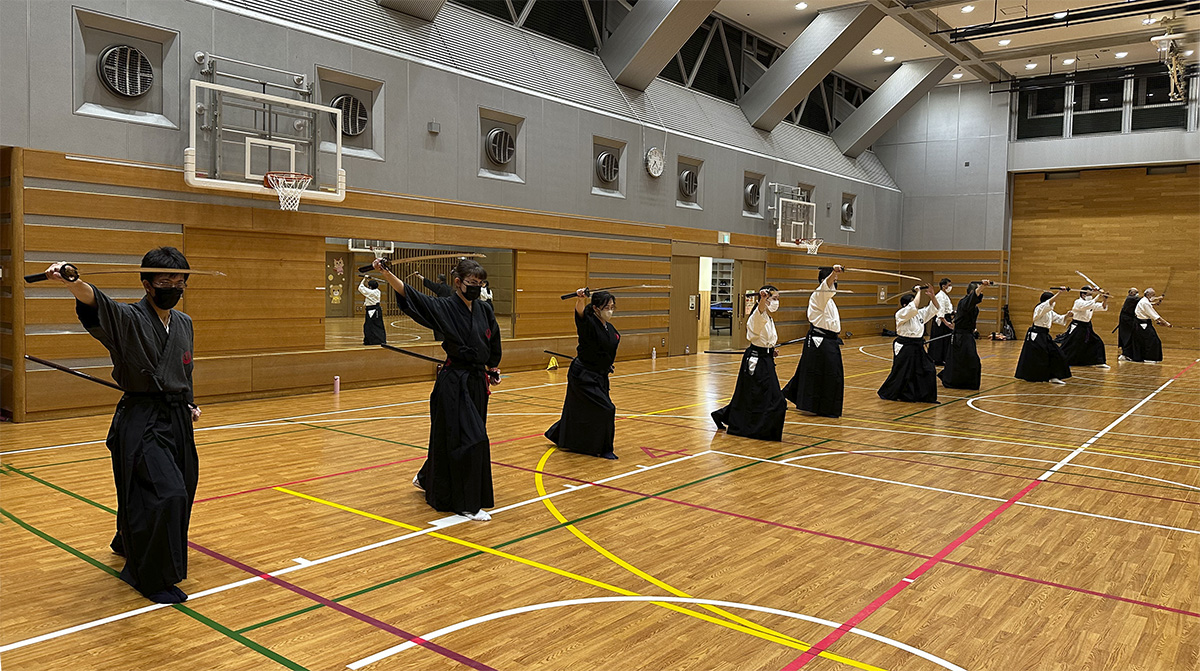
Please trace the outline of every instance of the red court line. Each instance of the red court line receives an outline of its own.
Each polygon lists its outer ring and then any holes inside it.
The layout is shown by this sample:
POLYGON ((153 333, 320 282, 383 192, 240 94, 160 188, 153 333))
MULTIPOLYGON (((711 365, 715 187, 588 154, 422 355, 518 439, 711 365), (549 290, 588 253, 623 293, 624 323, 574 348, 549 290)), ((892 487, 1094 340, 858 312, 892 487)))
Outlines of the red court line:
POLYGON ((403 630, 337 602, 312 592, 282 579, 257 570, 247 565, 220 553, 189 541, 189 547, 243 571, 267 581, 382 630, 417 644, 466 666, 482 671, 497 671, 494 668, 403 630))
POLYGON ((289 482, 261 487, 199 499, 193 503, 198 503, 220 499, 250 493, 271 489, 275 487, 287 486, 369 470, 375 469, 416 460, 425 459, 427 455, 422 455, 405 459, 393 461, 330 474, 327 474, 289 482))
MULTIPOLYGON (((703 505, 610 485, 499 462, 491 463, 513 469, 534 473, 540 472, 546 476, 671 503, 785 529, 898 554, 924 559, 931 559, 930 555, 914 552, 861 540, 818 531, 703 505)), ((958 561, 944 560, 940 563, 957 566, 985 573, 1024 581, 1131 604, 1193 617, 1200 618, 1200 613, 1073 586, 958 561)), ((1038 481, 1045 485, 1047 481, 1038 481)))
POLYGON ((1039 480, 1034 480, 1018 493, 1002 504, 904 578, 878 598, 783 668, 782 671, 797 671, 881 607, 917 579, 939 563, 954 550, 1043 482, 1039 480))

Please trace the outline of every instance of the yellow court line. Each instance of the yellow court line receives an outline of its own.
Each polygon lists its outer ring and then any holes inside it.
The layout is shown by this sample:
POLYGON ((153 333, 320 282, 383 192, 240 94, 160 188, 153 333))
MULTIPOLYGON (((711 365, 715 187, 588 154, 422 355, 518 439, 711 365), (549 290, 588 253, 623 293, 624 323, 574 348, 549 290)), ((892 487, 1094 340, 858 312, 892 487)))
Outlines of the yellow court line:
MULTIPOLYGON (((690 594, 675 588, 630 564, 601 546, 568 521, 549 498, 542 501, 552 515, 579 539, 602 555, 628 571, 676 596, 687 598, 695 598, 690 594)), ((723 616, 734 622, 754 630, 750 633, 766 640, 777 642, 805 651, 812 645, 736 615, 716 606, 700 604, 705 609, 723 616)), ((551 454, 555 452, 557 448, 550 448, 540 460, 535 469, 535 485, 540 496, 547 496, 543 475, 544 468, 551 454)), ((885 671, 877 667, 827 652, 822 652, 819 656, 843 663, 865 671, 885 671)), ((687 615, 698 616, 702 614, 686 609, 687 615)), ((662 412, 666 412, 683 408, 673 408, 662 412)))
MULTIPOLYGON (((535 561, 438 532, 427 532, 428 536, 460 545, 474 550, 510 560, 625 596, 642 596, 641 594, 535 561)), ((810 649, 809 645, 767 635, 744 626, 685 608, 672 603, 662 602, 649 602, 656 605, 715 624, 763 638, 767 638, 783 645, 804 651, 810 649)), ((427 531, 421 527, 401 522, 282 487, 273 487, 278 491, 408 530, 413 531, 427 531)), ((859 666, 870 671, 876 671, 875 667, 859 666)))

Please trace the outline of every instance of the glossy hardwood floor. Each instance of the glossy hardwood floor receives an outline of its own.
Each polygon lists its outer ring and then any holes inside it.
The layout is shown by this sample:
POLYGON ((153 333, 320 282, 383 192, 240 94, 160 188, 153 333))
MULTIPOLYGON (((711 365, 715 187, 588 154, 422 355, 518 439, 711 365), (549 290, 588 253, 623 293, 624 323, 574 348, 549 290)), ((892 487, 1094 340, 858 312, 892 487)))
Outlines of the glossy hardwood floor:
MULTIPOLYGON (((497 504, 489 523, 432 512, 410 481, 425 455, 429 383, 207 406, 197 432, 202 473, 192 520, 187 604, 168 608, 148 603, 114 576, 123 561, 109 552, 115 497, 104 439, 108 416, 3 426, 0 452, 0 659, 5 670, 429 669, 714 670, 847 669, 1013 671, 1064 669, 1187 671, 1200 666, 1200 351, 1169 350, 1162 365, 1118 364, 1110 347, 1111 370, 1080 368, 1065 387, 1012 379, 1020 343, 980 342, 985 378, 978 394, 940 389, 939 405, 883 402, 874 393, 889 369, 890 341, 874 338, 847 342, 845 416, 834 421, 789 411, 783 444, 718 434, 707 415, 732 394, 739 357, 704 355, 619 364, 611 386, 618 413, 616 462, 555 451, 541 433, 559 416, 566 370, 509 375, 491 398, 489 426, 497 504)), ((797 347, 777 361, 784 383, 796 365, 797 347)))

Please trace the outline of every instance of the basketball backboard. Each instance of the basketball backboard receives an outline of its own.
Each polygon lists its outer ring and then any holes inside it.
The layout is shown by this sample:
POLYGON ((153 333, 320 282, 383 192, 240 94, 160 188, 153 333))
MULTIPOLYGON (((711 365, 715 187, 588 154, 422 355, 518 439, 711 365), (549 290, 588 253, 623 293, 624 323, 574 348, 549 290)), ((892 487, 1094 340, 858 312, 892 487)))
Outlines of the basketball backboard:
POLYGON ((314 178, 300 196, 302 200, 341 202, 345 195, 345 173, 342 167, 341 110, 298 99, 202 80, 191 80, 189 109, 193 112, 189 134, 190 142, 184 157, 185 179, 190 186, 243 193, 275 195, 275 189, 264 183, 266 172, 307 173, 314 178))

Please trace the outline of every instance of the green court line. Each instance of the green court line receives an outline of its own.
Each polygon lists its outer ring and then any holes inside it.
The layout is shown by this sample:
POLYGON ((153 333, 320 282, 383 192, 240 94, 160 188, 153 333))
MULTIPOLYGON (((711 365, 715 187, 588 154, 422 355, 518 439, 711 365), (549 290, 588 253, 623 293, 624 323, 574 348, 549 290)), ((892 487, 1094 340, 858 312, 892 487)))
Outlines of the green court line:
MULTIPOLYGON (((637 498, 633 500, 562 523, 492 546, 492 549, 500 549, 567 526, 572 525, 675 491, 761 464, 762 462, 756 461, 663 490, 654 494, 637 498)), ((339 602, 386 587, 483 554, 481 551, 476 551, 409 574, 330 599, 335 602, 339 602)), ((241 633, 280 622, 325 606, 317 604, 240 629, 241 633)), ((822 439, 815 443, 790 450, 768 458, 773 460, 828 442, 830 439, 822 439)))
POLYGON ((299 422, 298 423, 310 428, 319 429, 335 432, 366 439, 375 440, 392 444, 405 446, 425 451, 429 449, 424 446, 420 446, 381 437, 356 433, 333 427, 312 425, 299 422))
MULTIPOLYGON (((235 641, 236 641, 293 671, 309 671, 307 668, 239 634, 182 604, 173 604, 171 607, 235 641)), ((90 556, 36 528, 0 507, 0 514, 47 542, 106 572, 115 577, 119 577, 120 572, 90 556)), ((43 481, 38 481, 57 490, 86 501, 86 499, 43 481)), ((22 472, 27 477, 32 477, 22 472)))
POLYGON ((29 479, 33 480, 83 502, 105 511, 116 516, 116 511, 112 509, 73 492, 28 473, 11 465, 7 465, 6 468, 29 479))
MULTIPOLYGON (((24 466, 23 469, 27 471, 37 468, 41 468, 53 466, 81 463, 99 460, 110 460, 111 456, 107 455, 105 456, 68 461, 34 465, 32 466, 24 466)), ((4 464, 8 466, 12 464, 4 464)))

